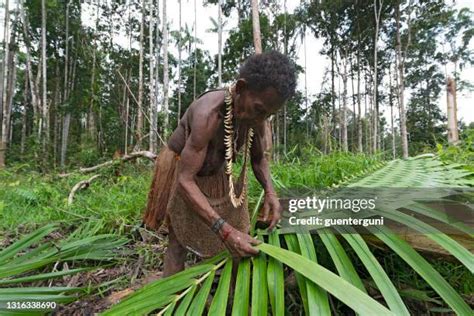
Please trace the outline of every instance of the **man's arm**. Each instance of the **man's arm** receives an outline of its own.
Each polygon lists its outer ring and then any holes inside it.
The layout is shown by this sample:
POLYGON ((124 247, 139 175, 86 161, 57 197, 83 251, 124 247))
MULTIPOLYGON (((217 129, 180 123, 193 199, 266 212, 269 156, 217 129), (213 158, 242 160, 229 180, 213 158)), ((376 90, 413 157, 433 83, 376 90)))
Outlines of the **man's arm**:
MULTIPOLYGON (((193 113, 193 117, 191 125, 191 133, 181 153, 177 179, 179 186, 187 200, 191 203, 192 208, 205 222, 210 227, 220 218, 219 214, 212 208, 209 202, 195 182, 195 177, 201 168, 206 157, 207 149, 210 140, 214 136, 220 121, 215 113, 210 114, 201 112, 193 113)), ((230 225, 225 223, 219 231, 219 235, 233 256, 241 257, 258 254, 258 250, 251 247, 251 245, 257 245, 259 241, 237 230, 230 225)))
POLYGON ((254 135, 251 149, 250 151, 252 168, 255 176, 265 191, 265 194, 275 194, 275 192, 272 184, 268 161, 264 154, 264 127, 263 123, 254 128, 254 135))
POLYGON ((281 216, 281 206, 278 200, 278 198, 272 184, 268 160, 266 158, 264 154, 264 123, 263 123, 255 128, 254 129, 255 133, 251 149, 251 158, 252 168, 255 176, 265 191, 265 198, 263 208, 263 220, 266 221, 270 212, 272 213, 272 220, 269 227, 271 230, 277 223, 281 216))

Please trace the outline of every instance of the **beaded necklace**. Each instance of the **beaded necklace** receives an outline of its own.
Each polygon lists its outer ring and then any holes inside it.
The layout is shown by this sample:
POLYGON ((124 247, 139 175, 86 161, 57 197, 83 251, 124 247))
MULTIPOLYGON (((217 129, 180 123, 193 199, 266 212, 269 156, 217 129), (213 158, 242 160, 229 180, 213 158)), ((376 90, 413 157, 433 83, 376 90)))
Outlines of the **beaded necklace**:
POLYGON ((233 170, 233 165, 232 160, 234 153, 233 142, 234 144, 234 129, 232 121, 233 116, 232 107, 233 103, 232 96, 232 89, 235 85, 231 85, 226 89, 225 94, 226 114, 224 120, 224 128, 225 132, 224 141, 226 148, 225 156, 226 164, 226 171, 229 181, 229 196, 232 203, 235 208, 239 207, 244 201, 247 189, 247 175, 246 170, 247 160, 249 159, 250 149, 254 133, 253 128, 249 128, 247 132, 244 156, 244 161, 240 177, 244 174, 244 183, 240 195, 237 197, 235 193, 232 170, 233 170))

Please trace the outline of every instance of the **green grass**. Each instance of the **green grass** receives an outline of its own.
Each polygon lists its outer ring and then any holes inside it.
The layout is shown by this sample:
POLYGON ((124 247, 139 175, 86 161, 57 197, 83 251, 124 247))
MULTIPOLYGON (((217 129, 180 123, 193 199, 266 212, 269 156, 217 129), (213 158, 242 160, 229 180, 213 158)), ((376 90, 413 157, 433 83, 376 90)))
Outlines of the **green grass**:
POLYGON ((128 165, 123 169, 121 177, 114 177, 110 169, 101 171, 102 176, 93 181, 89 188, 78 191, 71 206, 67 206, 67 200, 70 190, 77 182, 90 178, 92 175, 75 175, 64 178, 49 175, 43 176, 37 172, 8 169, 0 171, 0 181, 2 188, 0 192, 0 231, 15 231, 20 228, 28 231, 45 223, 58 222, 75 225, 85 220, 102 220, 106 224, 105 228, 122 230, 127 225, 132 225, 140 221, 151 179, 152 166, 143 165, 128 165))
MULTIPOLYGON (((88 220, 100 220, 104 222, 104 229, 123 233, 127 226, 140 224, 141 216, 145 206, 153 169, 149 162, 141 164, 125 164, 119 177, 114 176, 113 167, 100 170, 101 177, 93 181, 89 188, 78 191, 71 206, 67 206, 67 198, 71 189, 77 182, 90 178, 91 174, 70 176, 63 178, 53 175, 43 175, 27 169, 26 165, 19 165, 0 171, 0 183, 2 187, 0 191, 0 231, 15 231, 19 229, 30 231, 34 228, 50 222, 61 222, 69 225, 88 220)), ((358 155, 336 152, 327 156, 311 153, 303 157, 288 157, 286 161, 277 164, 272 162, 271 169, 274 184, 277 190, 283 187, 305 187, 320 188, 329 186, 344 180, 349 176, 360 172, 376 165, 380 160, 362 154, 358 155)), ((250 209, 263 189, 250 171, 249 182, 250 209)))

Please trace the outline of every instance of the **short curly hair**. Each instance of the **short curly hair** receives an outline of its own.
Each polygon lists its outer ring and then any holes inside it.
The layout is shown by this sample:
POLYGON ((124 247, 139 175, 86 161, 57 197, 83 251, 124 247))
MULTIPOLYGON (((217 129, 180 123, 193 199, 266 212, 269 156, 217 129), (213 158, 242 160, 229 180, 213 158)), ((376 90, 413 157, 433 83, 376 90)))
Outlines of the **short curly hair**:
POLYGON ((275 88, 283 99, 289 99, 295 94, 296 82, 296 70, 293 62, 286 56, 276 51, 268 51, 268 52, 253 55, 244 62, 239 71, 238 79, 242 78, 246 80, 251 90, 256 91, 261 91, 271 86, 275 88))

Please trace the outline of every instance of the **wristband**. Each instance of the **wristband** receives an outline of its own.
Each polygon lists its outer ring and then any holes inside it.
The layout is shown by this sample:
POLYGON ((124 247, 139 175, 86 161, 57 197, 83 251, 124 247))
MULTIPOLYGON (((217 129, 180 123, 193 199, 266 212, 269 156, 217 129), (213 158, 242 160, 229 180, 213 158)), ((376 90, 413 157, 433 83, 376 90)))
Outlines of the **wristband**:
POLYGON ((221 218, 218 218, 211 227, 211 230, 215 233, 217 234, 221 228, 225 223, 225 220, 221 218))

